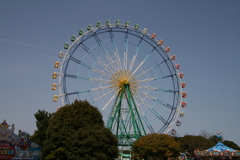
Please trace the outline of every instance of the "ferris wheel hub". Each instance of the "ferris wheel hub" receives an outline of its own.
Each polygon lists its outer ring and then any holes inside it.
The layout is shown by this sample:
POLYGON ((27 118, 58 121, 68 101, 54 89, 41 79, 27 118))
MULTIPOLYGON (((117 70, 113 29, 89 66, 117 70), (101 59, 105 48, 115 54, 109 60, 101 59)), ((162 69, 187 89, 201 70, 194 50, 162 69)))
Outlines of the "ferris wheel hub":
POLYGON ((114 74, 112 75, 110 84, 112 84, 111 88, 115 88, 117 89, 117 93, 118 93, 122 90, 125 85, 129 85, 130 88, 133 93, 132 94, 136 93, 137 91, 137 86, 139 85, 135 84, 138 82, 133 80, 135 80, 134 75, 133 73, 132 75, 130 70, 120 70, 118 71, 114 74))

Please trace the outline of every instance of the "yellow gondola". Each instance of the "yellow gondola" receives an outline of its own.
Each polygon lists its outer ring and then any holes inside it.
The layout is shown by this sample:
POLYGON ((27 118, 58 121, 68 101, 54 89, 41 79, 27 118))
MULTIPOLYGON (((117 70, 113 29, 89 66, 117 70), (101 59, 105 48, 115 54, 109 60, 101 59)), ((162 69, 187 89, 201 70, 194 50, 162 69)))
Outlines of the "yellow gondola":
POLYGON ((53 100, 55 102, 59 101, 58 100, 58 96, 56 95, 54 95, 53 100))
POLYGON ((55 79, 57 78, 57 73, 55 71, 52 75, 52 78, 55 79))

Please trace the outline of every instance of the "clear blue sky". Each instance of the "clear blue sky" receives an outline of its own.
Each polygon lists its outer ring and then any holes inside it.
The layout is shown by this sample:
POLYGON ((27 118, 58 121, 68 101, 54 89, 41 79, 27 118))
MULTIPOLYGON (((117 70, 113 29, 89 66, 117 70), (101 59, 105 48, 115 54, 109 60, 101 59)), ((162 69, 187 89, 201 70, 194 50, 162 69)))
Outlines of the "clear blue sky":
POLYGON ((8 124, 15 124, 15 134, 20 129, 32 134, 36 128, 34 115, 39 109, 54 112, 59 104, 52 102, 53 92, 50 87, 53 82, 51 75, 54 70, 53 65, 57 58, 58 52, 62 50, 64 42, 67 42, 72 35, 77 33, 79 29, 84 28, 89 24, 94 24, 98 21, 104 22, 109 19, 113 22, 118 19, 124 22, 129 20, 132 25, 138 23, 141 28, 148 28, 149 32, 155 32, 159 39, 163 39, 166 45, 171 46, 171 53, 177 55, 177 62, 181 63, 181 68, 185 75, 188 96, 187 100, 188 106, 185 110, 185 116, 182 120, 182 126, 177 130, 179 135, 192 134, 196 135, 200 134, 201 130, 205 130, 211 133, 221 132, 225 140, 235 141, 240 147, 240 104, 239 106, 240 89, 239 85, 240 79, 239 65, 240 55, 240 1, 236 0, 227 1, 225 0, 204 0, 198 1, 184 0, 180 1, 174 0, 167 1, 157 0, 128 0, 116 1, 110 0, 64 1, 60 0, 44 1, 19 1, 15 0, 9 1, 1 1, 0 10, 0 72, 1 76, 0 83, 0 122, 6 119, 8 124))

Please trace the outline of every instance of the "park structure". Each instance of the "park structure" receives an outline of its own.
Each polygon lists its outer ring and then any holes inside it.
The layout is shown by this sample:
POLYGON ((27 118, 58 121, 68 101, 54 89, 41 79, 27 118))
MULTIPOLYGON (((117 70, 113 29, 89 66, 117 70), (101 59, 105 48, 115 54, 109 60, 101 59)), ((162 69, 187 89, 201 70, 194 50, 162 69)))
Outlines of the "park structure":
POLYGON ((170 47, 165 47, 162 39, 158 40, 156 33, 149 33, 147 28, 140 29, 138 24, 131 26, 129 21, 122 23, 118 20, 112 23, 108 19, 105 23, 97 22, 95 26, 89 25, 85 29, 80 29, 78 33, 70 37, 69 42, 65 43, 62 51, 59 52, 58 59, 54 64, 55 70, 52 75, 54 82, 51 89, 56 92, 52 100, 61 104, 57 106, 64 106, 73 103, 76 99, 81 100, 87 100, 92 105, 97 107, 102 114, 106 127, 110 129, 119 140, 118 145, 121 148, 130 148, 137 139, 149 133, 167 134, 176 135, 177 132, 176 127, 181 126, 181 122, 179 118, 184 116, 183 108, 188 105, 184 99, 188 96, 185 90, 186 84, 183 80, 184 75, 180 70, 180 64, 175 62, 177 56, 170 54, 170 47))
POLYGON ((39 160, 41 155, 41 148, 37 143, 33 142, 29 139, 31 137, 30 136, 27 132, 19 130, 17 135, 14 132, 15 126, 16 125, 12 124, 10 130, 9 128, 10 124, 9 126, 6 121, 5 119, 0 125, 0 160, 10 160, 8 159, 15 160, 22 160, 20 159, 29 160, 39 160))
POLYGON ((195 155, 197 159, 204 159, 221 160, 225 160, 229 159, 234 160, 240 160, 240 150, 236 150, 231 148, 227 146, 222 143, 221 142, 222 137, 220 132, 217 133, 218 143, 216 145, 206 150, 202 151, 201 151, 197 149, 194 152, 195 155))

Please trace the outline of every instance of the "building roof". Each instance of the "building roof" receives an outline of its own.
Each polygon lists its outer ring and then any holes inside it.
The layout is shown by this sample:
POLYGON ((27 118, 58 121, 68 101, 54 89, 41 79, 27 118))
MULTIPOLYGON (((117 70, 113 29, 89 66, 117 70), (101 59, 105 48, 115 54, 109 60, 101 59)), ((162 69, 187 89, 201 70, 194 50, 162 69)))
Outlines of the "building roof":
POLYGON ((206 150, 209 151, 228 151, 233 152, 237 150, 231 148, 227 146, 222 143, 218 142, 215 146, 209 149, 206 150))

